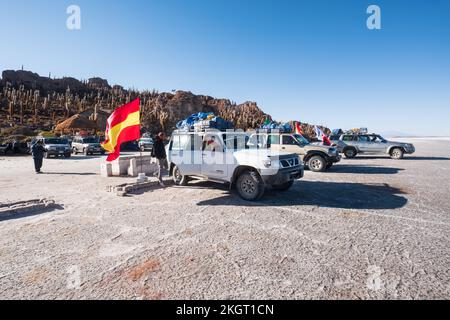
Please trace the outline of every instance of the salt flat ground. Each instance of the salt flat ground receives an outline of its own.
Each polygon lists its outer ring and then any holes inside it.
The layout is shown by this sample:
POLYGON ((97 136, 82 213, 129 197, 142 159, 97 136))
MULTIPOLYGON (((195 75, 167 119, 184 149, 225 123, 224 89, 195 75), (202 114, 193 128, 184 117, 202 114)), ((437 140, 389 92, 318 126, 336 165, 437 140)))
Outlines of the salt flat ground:
POLYGON ((125 197, 119 197, 106 191, 106 186, 128 182, 128 178, 102 178, 98 175, 99 163, 104 160, 99 157, 46 160, 43 169, 46 174, 34 175, 31 157, 0 157, 0 204, 46 198, 54 200, 57 206, 20 215, 0 217, 0 299, 56 299, 198 299, 202 298, 273 299, 417 299, 450 298, 450 140, 410 139, 416 145, 417 153, 399 162, 385 157, 361 157, 351 160, 344 160, 329 172, 320 174, 310 172, 288 192, 270 192, 259 202, 247 203, 223 186, 208 182, 191 183, 188 187, 153 188, 125 197))

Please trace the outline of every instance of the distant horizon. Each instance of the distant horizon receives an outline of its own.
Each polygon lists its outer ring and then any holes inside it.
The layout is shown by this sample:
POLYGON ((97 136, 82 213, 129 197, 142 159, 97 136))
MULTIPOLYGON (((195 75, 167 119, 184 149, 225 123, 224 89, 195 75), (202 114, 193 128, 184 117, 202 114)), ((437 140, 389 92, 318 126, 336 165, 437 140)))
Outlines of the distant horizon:
POLYGON ((364 0, 333 1, 329 0, 244 0, 198 0, 146 1, 142 0, 118 1, 54 1, 0 0, 0 31, 4 45, 0 53, 0 69, 20 70, 22 65, 27 69, 44 76, 86 79, 97 76, 129 89, 169 92, 180 90, 242 102, 255 101, 261 109, 279 121, 295 120, 335 128, 366 127, 375 132, 399 132, 409 135, 450 136, 450 72, 450 21, 447 16, 450 9, 450 1, 364 0), (381 30, 372 30, 367 27, 367 7, 374 4, 381 8, 381 30), (67 9, 73 3, 81 9, 80 30, 70 30, 66 24, 68 18, 67 9))

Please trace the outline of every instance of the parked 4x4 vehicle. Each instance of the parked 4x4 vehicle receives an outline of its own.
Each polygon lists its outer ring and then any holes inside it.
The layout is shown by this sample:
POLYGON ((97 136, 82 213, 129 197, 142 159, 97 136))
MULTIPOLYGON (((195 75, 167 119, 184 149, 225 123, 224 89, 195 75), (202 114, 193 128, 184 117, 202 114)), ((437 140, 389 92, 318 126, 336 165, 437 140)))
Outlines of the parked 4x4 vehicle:
POLYGON ((44 156, 45 158, 49 158, 52 156, 57 157, 62 156, 66 158, 70 158, 71 156, 71 152, 70 145, 67 139, 64 139, 56 137, 38 137, 32 141, 30 145, 33 145, 36 141, 37 140, 42 140, 44 144, 45 151, 44 156))
POLYGON ((332 167, 333 164, 340 161, 341 157, 337 149, 333 147, 310 143, 306 138, 299 134, 281 133, 255 133, 251 135, 248 143, 251 147, 255 145, 261 148, 267 148, 274 150, 298 154, 301 158, 301 159, 310 170, 316 172, 322 172, 332 167))
POLYGON ((338 136, 332 136, 330 141, 335 142, 343 141, 346 145, 346 146, 343 150, 344 155, 348 158, 354 158, 358 154, 365 154, 374 155, 387 154, 393 159, 402 159, 405 154, 411 154, 415 152, 415 148, 413 144, 399 142, 389 141, 377 134, 343 134, 338 136))
POLYGON ((139 141, 138 142, 139 149, 143 152, 149 150, 147 151, 152 151, 154 143, 153 139, 150 137, 143 137, 145 136, 141 137, 139 141))
POLYGON ((230 187, 236 187, 238 194, 245 200, 257 200, 263 196, 266 185, 278 190, 287 190, 292 186, 295 180, 303 177, 304 167, 297 154, 280 152, 269 150, 248 149, 236 147, 236 141, 242 139, 244 146, 246 135, 232 135, 218 131, 195 132, 181 131, 175 131, 170 140, 167 153, 170 172, 176 185, 185 185, 191 177, 220 182, 229 183, 230 187))
POLYGON ((87 156, 88 155, 92 155, 96 153, 99 154, 103 155, 105 154, 105 150, 101 147, 100 140, 98 137, 75 137, 72 142, 72 153, 75 155, 79 153, 82 153, 87 156))

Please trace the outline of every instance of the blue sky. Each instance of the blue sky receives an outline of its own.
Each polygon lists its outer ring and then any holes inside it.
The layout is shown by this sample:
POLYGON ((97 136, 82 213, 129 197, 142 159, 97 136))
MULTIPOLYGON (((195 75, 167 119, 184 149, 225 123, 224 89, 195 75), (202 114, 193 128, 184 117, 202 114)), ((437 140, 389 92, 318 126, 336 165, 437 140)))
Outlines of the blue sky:
POLYGON ((20 69, 21 65, 42 75, 71 76, 81 79, 98 76, 128 87, 163 91, 188 90, 195 93, 228 98, 239 103, 249 100, 256 101, 261 108, 279 120, 295 120, 326 125, 332 128, 368 127, 372 131, 387 132, 394 131, 422 135, 450 135, 450 0, 388 0, 271 1, 257 0, 177 0, 144 1, 70 0, 12 1, 0 0, 0 69, 20 69), (81 7, 82 30, 72 32, 66 28, 66 9, 72 3, 81 7), (366 9, 371 4, 379 5, 382 13, 382 30, 369 30, 366 26, 366 9))

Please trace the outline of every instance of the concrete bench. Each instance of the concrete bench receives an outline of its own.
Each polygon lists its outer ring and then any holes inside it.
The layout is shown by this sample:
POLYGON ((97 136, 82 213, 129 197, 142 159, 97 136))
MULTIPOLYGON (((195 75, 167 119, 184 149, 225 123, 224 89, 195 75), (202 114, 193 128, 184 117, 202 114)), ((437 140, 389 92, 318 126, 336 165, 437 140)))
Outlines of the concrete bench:
POLYGON ((110 163, 102 163, 100 169, 102 177, 123 176, 137 177, 139 173, 144 173, 147 175, 151 175, 155 173, 158 169, 157 164, 152 162, 151 156, 122 156, 110 163))

